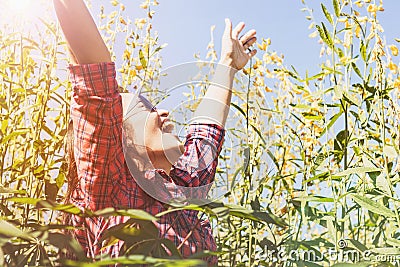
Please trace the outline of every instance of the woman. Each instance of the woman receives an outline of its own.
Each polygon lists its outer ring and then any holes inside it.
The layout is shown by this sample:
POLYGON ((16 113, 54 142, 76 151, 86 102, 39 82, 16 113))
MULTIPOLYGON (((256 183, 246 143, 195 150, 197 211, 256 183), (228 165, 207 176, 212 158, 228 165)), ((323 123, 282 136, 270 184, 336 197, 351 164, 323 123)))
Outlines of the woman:
MULTIPOLYGON (((83 209, 97 210, 109 207, 135 209, 142 209, 154 215, 164 211, 169 207, 156 196, 160 191, 147 190, 139 181, 156 181, 160 178, 182 187, 197 187, 211 184, 214 178, 218 155, 222 147, 224 132, 223 128, 228 114, 231 99, 233 79, 236 72, 243 68, 256 51, 247 49, 256 41, 255 31, 251 30, 239 38, 239 34, 245 26, 242 22, 233 29, 231 23, 227 18, 225 31, 223 35, 221 61, 216 70, 219 86, 211 85, 195 112, 195 118, 192 120, 184 146, 168 129, 168 111, 155 109, 144 97, 123 96, 119 93, 117 84, 115 66, 90 14, 82 0, 53 0, 57 15, 71 52, 70 76, 73 88, 73 96, 71 100, 71 113, 73 128, 73 152, 71 156, 69 187, 69 201, 83 209), (129 167, 148 164, 152 165, 154 177, 148 177, 149 172, 135 172, 129 167), (123 146, 126 139, 128 151, 124 154, 123 146), (143 180, 136 175, 146 175, 143 180), (141 162, 148 156, 149 162, 141 162)), ((182 211, 167 214, 154 223, 158 230, 160 239, 164 238, 173 241, 184 258, 205 250, 215 251, 216 247, 209 222, 204 219, 199 219, 196 211, 182 211)), ((129 219, 120 215, 107 218, 82 218, 78 216, 71 216, 70 223, 76 227, 73 233, 89 257, 107 254, 116 257, 124 254, 124 243, 120 241, 108 244, 103 235, 112 227, 125 222, 129 219)), ((206 259, 210 265, 217 264, 216 256, 211 256, 206 259)), ((155 255, 155 251, 149 251, 149 255, 155 255)), ((164 245, 166 253, 171 253, 164 245)))

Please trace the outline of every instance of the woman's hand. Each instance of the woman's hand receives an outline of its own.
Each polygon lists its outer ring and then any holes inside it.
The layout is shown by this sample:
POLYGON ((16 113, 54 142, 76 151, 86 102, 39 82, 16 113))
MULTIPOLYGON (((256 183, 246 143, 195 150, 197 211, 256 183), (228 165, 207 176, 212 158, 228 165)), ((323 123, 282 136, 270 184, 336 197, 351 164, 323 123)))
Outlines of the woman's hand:
POLYGON ((249 31, 241 37, 239 39, 239 35, 246 25, 243 22, 239 23, 232 31, 232 24, 229 19, 225 19, 225 30, 222 39, 222 45, 221 58, 220 63, 228 66, 238 70, 242 69, 246 65, 250 58, 254 56, 257 52, 257 50, 248 51, 248 49, 251 45, 255 43, 256 39, 256 32, 254 29, 249 31))
POLYGON ((72 63, 85 64, 105 62, 111 62, 111 57, 107 47, 102 38, 92 17, 83 0, 53 0, 54 5, 57 16, 69 47, 72 63))

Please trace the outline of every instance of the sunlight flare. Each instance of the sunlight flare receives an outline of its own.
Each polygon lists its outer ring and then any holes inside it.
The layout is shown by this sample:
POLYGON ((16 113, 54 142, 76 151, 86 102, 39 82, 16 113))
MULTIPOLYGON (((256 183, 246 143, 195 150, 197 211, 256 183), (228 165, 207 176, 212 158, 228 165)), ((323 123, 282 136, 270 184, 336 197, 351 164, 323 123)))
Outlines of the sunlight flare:
POLYGON ((33 1, 31 0, 2 0, 5 1, 5 9, 9 11, 7 12, 23 13, 27 12, 32 6, 33 1))
POLYGON ((44 1, 38 0, 0 0, 1 5, 2 7, 0 11, 0 20, 4 23, 14 23, 23 21, 27 22, 32 20, 44 14, 45 7, 49 7, 49 3, 44 3, 44 1))

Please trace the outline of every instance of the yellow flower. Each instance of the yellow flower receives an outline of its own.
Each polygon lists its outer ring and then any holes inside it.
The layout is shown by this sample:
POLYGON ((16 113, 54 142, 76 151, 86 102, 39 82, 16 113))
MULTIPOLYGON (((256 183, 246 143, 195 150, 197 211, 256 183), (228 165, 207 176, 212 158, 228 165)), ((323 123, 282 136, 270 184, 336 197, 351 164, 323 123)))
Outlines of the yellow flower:
POLYGON ((118 12, 116 11, 112 11, 114 12, 110 13, 109 17, 110 19, 114 19, 118 14, 118 12))
POLYGON ((263 44, 259 44, 257 45, 260 50, 266 51, 267 46, 265 42, 261 43, 263 44))
POLYGON ((312 32, 310 35, 309 33, 309 38, 314 38, 318 36, 318 31, 316 31, 312 32))
POLYGON ((127 22, 123 19, 125 18, 121 17, 119 19, 121 24, 126 25, 127 25, 127 22))
POLYGON ((143 2, 140 6, 140 8, 145 9, 149 8, 148 7, 148 1, 143 2))
POLYGON ((129 74, 130 77, 135 77, 137 74, 136 70, 134 69, 130 69, 129 74))
POLYGON ((253 83, 254 86, 261 86, 261 87, 265 86, 264 79, 263 79, 260 77, 256 77, 253 83))
POLYGON ((395 87, 399 89, 400 89, 400 78, 397 78, 394 83, 394 87, 395 87))
POLYGON ((281 65, 283 61, 284 60, 275 53, 277 52, 274 52, 271 56, 271 58, 272 62, 273 62, 278 65, 281 65))
POLYGON ((398 66, 391 61, 390 61, 388 65, 388 68, 393 72, 397 72, 398 68, 398 66))
POLYGON ((391 51, 393 56, 397 56, 398 54, 398 48, 394 45, 390 45, 389 47, 391 51))
POLYGON ((344 65, 347 65, 351 59, 351 58, 347 56, 344 56, 340 58, 340 62, 344 65))
POLYGON ((357 25, 355 30, 355 34, 357 38, 360 38, 361 28, 359 25, 357 25))
POLYGON ((367 11, 371 13, 375 13, 379 10, 377 6, 374 4, 370 4, 367 9, 367 11))
POLYGON ((262 65, 262 61, 258 59, 257 59, 255 63, 253 65, 253 69, 258 69, 260 65, 261 66, 262 65))
POLYGON ((297 88, 299 87, 294 87, 292 90, 294 93, 298 95, 303 93, 304 91, 297 88))
POLYGON ((146 19, 145 18, 141 18, 139 19, 135 19, 135 25, 140 29, 142 29, 146 23, 146 19))
POLYGON ((126 50, 125 50, 123 54, 123 59, 125 60, 129 60, 131 58, 131 54, 130 51, 126 50))

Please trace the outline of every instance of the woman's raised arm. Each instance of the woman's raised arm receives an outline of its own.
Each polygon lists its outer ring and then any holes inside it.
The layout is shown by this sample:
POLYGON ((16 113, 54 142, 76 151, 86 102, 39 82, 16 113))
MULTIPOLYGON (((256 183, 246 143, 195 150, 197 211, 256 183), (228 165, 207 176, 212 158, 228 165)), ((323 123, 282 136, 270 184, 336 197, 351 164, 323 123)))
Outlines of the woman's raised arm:
MULTIPOLYGON (((116 79, 115 65, 111 60, 110 54, 83 0, 53 0, 55 9, 70 50, 72 63, 79 64, 69 66, 69 74, 73 90, 71 101, 71 117, 73 122, 74 136, 74 154, 77 173, 77 185, 72 189, 71 202, 80 207, 96 210, 108 207, 127 206, 127 202, 118 198, 116 192, 119 192, 114 185, 128 176, 120 174, 124 167, 124 156, 122 148, 122 122, 123 114, 121 98, 116 79)), ((97 245, 93 250, 101 251, 97 245)), ((90 243, 96 243, 93 239, 90 243)))
POLYGON ((57 16, 72 54, 72 59, 73 63, 82 64, 87 64, 105 62, 111 62, 111 56, 98 30, 94 21, 83 0, 53 0, 53 1, 57 16))

